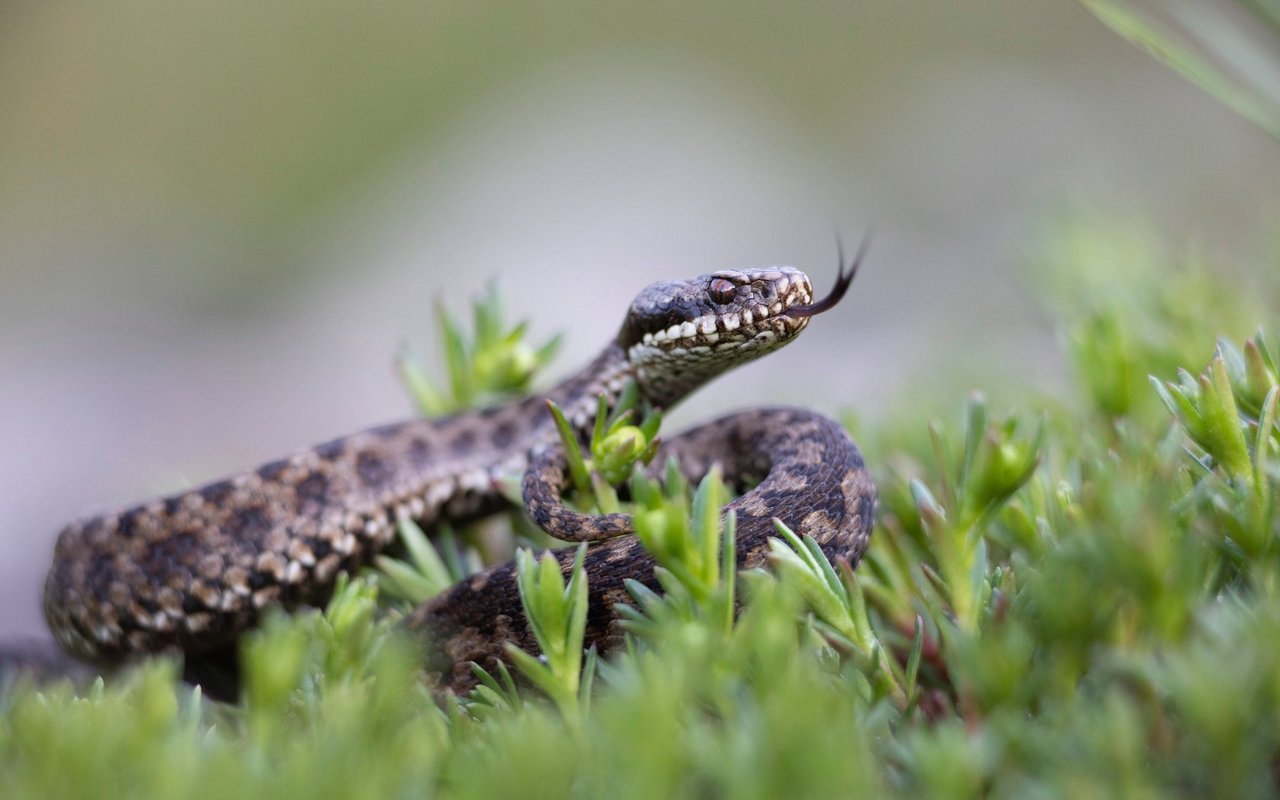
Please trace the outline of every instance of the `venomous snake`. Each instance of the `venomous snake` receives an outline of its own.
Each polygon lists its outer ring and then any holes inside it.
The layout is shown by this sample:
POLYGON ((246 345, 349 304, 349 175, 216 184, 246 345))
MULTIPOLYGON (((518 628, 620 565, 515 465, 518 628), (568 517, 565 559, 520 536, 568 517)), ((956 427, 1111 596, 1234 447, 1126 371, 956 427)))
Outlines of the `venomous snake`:
MULTIPOLYGON (((491 513, 505 504, 495 485, 498 476, 522 472, 525 508, 536 523, 557 538, 595 541, 584 558, 590 590, 586 644, 606 647, 620 636, 614 606, 629 599, 623 582, 631 577, 657 589, 652 560, 640 546, 625 515, 584 516, 568 510, 559 499, 566 482, 564 458, 545 401, 555 400, 579 433, 587 431, 601 393, 612 405, 628 381, 635 381, 645 401, 668 409, 697 387, 729 368, 782 347, 844 296, 861 257, 839 275, 832 293, 815 303, 809 277, 790 267, 725 271, 647 286, 633 301, 618 334, 589 365, 543 395, 437 420, 416 419, 358 432, 196 489, 72 523, 60 533, 44 592, 44 615, 59 645, 78 658, 109 665, 137 654, 177 649, 194 658, 227 647, 269 607, 323 603, 340 572, 358 569, 393 540, 398 518, 410 517, 424 526, 491 513)), ((858 449, 840 425, 816 412, 793 408, 760 408, 734 413, 665 442, 655 464, 674 458, 683 474, 695 481, 718 462, 727 480, 741 487, 749 480, 760 482, 725 508, 736 512, 738 567, 762 565, 775 518, 816 539, 828 557, 857 563, 868 543, 876 505, 875 490, 858 449)), ((433 650, 443 685, 466 686, 472 661, 491 668, 509 641, 537 652, 520 603, 512 562, 481 571, 419 607, 406 621, 410 629, 427 633, 441 645, 433 650)), ((575 550, 554 550, 566 570, 575 550)))

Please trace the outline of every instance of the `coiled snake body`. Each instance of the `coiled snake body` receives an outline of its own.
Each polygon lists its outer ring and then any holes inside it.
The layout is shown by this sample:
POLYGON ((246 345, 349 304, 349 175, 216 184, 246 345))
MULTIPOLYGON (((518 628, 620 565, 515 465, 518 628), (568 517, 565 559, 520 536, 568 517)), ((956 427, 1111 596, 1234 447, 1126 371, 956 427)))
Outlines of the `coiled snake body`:
MULTIPOLYGON (((688 280, 655 283, 637 295, 616 338, 588 366, 543 396, 438 420, 414 420, 366 430, 190 491, 73 523, 60 534, 45 587, 44 614, 59 644, 81 659, 110 663, 135 654, 177 648, 194 656, 226 646, 270 605, 316 604, 325 601, 339 572, 359 567, 393 540, 396 519, 405 515, 424 525, 482 514, 502 506, 495 478, 524 470, 524 503, 532 519, 555 537, 597 541, 585 556, 590 596, 587 643, 605 646, 617 637, 614 604, 628 600, 623 581, 631 577, 656 588, 652 561, 639 545, 625 515, 587 517, 568 511, 559 500, 565 465, 544 400, 553 399, 580 431, 586 431, 600 393, 613 401, 631 379, 650 403, 667 409, 714 375, 784 345, 845 294, 857 262, 826 299, 814 303, 809 277, 792 268, 716 272, 688 280)), ((729 505, 737 514, 739 567, 762 564, 774 517, 817 540, 829 558, 858 561, 866 547, 874 515, 875 491, 857 448, 838 424, 810 410, 762 407, 740 412, 682 434, 662 447, 657 464, 674 457, 685 475, 696 480, 718 462, 728 480, 761 479, 755 487, 729 505)), ((469 681, 471 660, 490 666, 509 641, 531 650, 536 646, 524 620, 512 563, 483 571, 424 604, 407 621, 412 629, 427 631, 442 644, 445 683, 469 681)), ((565 566, 573 559, 571 550, 556 552, 565 566)))

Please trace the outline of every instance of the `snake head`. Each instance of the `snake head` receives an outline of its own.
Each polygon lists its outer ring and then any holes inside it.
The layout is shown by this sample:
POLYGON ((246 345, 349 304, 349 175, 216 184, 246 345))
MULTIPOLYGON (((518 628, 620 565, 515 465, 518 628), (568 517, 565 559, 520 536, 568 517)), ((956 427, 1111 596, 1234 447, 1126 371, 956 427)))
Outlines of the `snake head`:
POLYGON ((790 267, 717 271, 691 279, 663 281, 652 284, 640 292, 631 305, 617 339, 631 363, 642 391, 653 404, 668 407, 704 382, 734 366, 771 352, 793 340, 808 324, 811 317, 834 306, 843 296, 857 269, 861 252, 846 274, 843 264, 834 290, 824 299, 814 302, 811 280, 803 271, 790 267))

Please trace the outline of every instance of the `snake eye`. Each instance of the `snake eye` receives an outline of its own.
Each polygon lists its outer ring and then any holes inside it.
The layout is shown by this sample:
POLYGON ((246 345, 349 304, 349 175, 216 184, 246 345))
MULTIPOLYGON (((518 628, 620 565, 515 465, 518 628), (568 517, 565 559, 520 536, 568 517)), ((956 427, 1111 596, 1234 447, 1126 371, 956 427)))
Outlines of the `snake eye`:
POLYGON ((713 278, 708 285, 708 291, 712 299, 716 302, 722 304, 726 304, 732 302, 735 296, 737 287, 732 281, 722 278, 713 278))

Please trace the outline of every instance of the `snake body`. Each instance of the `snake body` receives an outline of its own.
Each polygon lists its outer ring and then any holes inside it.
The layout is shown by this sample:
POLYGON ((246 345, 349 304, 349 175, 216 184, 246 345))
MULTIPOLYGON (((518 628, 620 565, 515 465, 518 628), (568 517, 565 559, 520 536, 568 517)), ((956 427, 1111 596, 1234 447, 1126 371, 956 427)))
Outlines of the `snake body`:
MULTIPOLYGON (((669 408, 708 379, 792 341, 814 316, 837 303, 854 275, 842 269, 835 291, 815 303, 808 277, 793 268, 720 271, 688 280, 653 283, 634 299, 618 334, 590 364, 542 396, 435 420, 418 419, 365 430, 198 488, 70 524, 58 538, 44 593, 45 618, 61 647, 79 658, 104 663, 175 648, 194 656, 226 647, 270 605, 322 604, 341 571, 359 568, 393 540, 397 518, 410 517, 424 526, 490 513, 505 504, 495 485, 500 476, 524 472, 524 505, 534 521, 553 535, 572 540, 599 540, 586 557, 590 596, 587 642, 605 647, 619 636, 613 606, 627 599, 623 582, 630 577, 655 587, 652 561, 638 544, 625 515, 584 516, 567 510, 558 497, 564 486, 564 458, 545 401, 555 400, 578 431, 586 432, 601 394, 612 404, 629 380, 653 406, 669 408)), ((674 458, 685 475, 696 480, 717 462, 730 482, 761 481, 729 506, 738 516, 738 563, 747 568, 762 563, 774 516, 817 540, 829 558, 857 562, 867 545, 874 514, 875 490, 856 447, 838 423, 804 409, 766 408, 739 412, 680 435, 663 446, 659 461, 674 458)), ((482 571, 419 607, 407 623, 439 640, 444 681, 467 682, 471 660, 491 666, 509 642, 534 650, 519 599, 512 563, 482 571)), ((557 557, 567 566, 573 551, 560 550, 557 557)))

